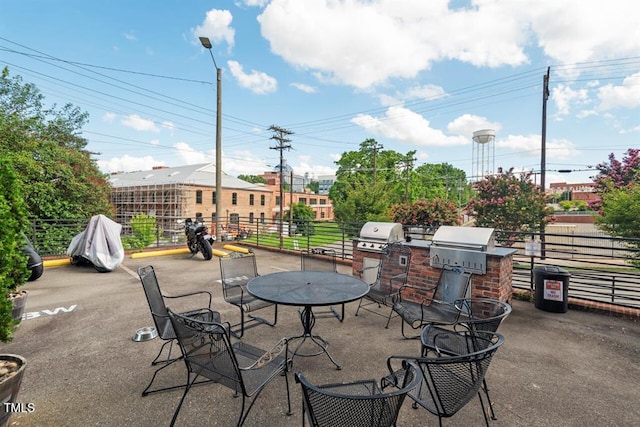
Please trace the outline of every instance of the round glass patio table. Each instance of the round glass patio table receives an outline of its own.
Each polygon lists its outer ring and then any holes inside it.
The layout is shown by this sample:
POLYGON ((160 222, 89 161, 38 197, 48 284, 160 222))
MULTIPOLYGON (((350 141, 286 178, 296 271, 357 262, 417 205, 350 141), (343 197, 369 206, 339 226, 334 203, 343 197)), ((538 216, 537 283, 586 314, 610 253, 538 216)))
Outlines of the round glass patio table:
POLYGON ((301 356, 305 357, 326 354, 335 366, 340 370, 341 367, 327 350, 328 342, 320 336, 312 334, 315 321, 312 307, 334 305, 358 300, 368 293, 369 285, 357 278, 349 275, 331 272, 313 271, 285 271, 259 276, 252 279, 247 283, 247 291, 255 297, 266 301, 278 304, 303 307, 300 317, 303 328, 303 334, 288 339, 292 341, 300 341, 293 352, 293 356, 301 356), (303 344, 308 340, 319 347, 319 351, 312 353, 303 353, 301 349, 303 344))

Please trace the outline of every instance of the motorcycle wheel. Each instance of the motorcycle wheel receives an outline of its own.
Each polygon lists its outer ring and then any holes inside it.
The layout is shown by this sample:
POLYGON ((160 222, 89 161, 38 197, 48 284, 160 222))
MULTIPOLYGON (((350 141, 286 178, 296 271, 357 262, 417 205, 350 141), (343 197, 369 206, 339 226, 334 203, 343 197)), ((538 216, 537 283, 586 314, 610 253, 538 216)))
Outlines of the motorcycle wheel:
POLYGON ((29 276, 28 281, 34 281, 41 277, 44 271, 44 268, 42 264, 32 267, 30 277, 29 276))
POLYGON ((201 242, 201 251, 205 260, 211 260, 213 255, 212 248, 212 247, 208 240, 204 239, 201 242))

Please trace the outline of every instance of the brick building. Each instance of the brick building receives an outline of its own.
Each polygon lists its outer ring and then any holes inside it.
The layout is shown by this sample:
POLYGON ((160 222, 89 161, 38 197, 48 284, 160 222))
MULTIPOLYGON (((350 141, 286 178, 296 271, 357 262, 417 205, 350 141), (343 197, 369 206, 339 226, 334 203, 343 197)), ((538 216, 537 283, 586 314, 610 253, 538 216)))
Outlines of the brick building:
MULTIPOLYGON (((177 167, 156 167, 151 170, 114 174, 110 176, 111 192, 111 200, 116 209, 116 221, 126 226, 134 215, 142 213, 155 217, 158 224, 166 234, 182 232, 182 227, 178 221, 187 218, 203 217, 207 224, 213 225, 216 219, 215 204, 217 195, 215 189, 215 164, 197 164, 177 167)), ((272 224, 278 219, 280 198, 279 193, 279 182, 275 185, 253 184, 223 173, 221 181, 222 187, 222 196, 221 203, 223 210, 220 214, 221 225, 225 227, 241 222, 245 224, 272 224)), ((334 219, 331 203, 326 195, 316 195, 308 193, 286 193, 284 199, 287 209, 291 199, 295 202, 305 202, 316 212, 316 219, 334 219)))

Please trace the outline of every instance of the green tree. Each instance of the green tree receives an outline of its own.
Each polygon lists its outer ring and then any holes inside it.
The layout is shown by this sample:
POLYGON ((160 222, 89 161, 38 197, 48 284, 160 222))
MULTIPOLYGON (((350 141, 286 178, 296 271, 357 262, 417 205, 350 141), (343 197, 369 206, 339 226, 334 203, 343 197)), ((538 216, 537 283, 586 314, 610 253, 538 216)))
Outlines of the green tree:
POLYGON ((506 171, 499 167, 498 173, 475 183, 475 189, 477 193, 471 200, 467 208, 469 214, 476 218, 476 226, 494 228, 501 231, 498 236, 512 243, 518 235, 510 232, 539 231, 550 222, 553 209, 547 206, 547 197, 543 191, 532 183, 530 173, 523 173, 517 176, 513 173, 513 168, 506 171))
POLYGON ((311 236, 315 234, 315 228, 312 222, 315 218, 315 213, 312 208, 303 203, 296 203, 292 205, 293 223, 296 227, 296 232, 304 236, 311 236))
POLYGON ((0 342, 6 342, 11 340, 15 324, 12 314, 13 304, 9 296, 17 291, 18 287, 26 282, 30 273, 27 267, 27 258, 21 249, 24 243, 23 236, 26 225, 24 220, 27 212, 23 197, 21 184, 9 160, 5 157, 0 156, 0 224, 2 224, 2 231, 0 235, 0 342))
POLYGON ((466 174, 463 170, 456 168, 449 164, 445 163, 439 164, 426 164, 418 166, 412 176, 411 191, 411 196, 410 201, 421 200, 433 200, 437 198, 453 201, 461 206, 465 206, 470 198, 472 191, 471 185, 467 183, 466 174))
POLYGON ((267 182, 262 176, 254 175, 250 175, 240 174, 237 178, 247 182, 254 183, 266 184, 267 182))
MULTIPOLYGON (((623 188, 612 188, 603 193, 601 201, 601 215, 596 218, 596 223, 599 228, 614 236, 635 239, 640 239, 640 182, 635 182, 623 188)), ((640 248, 640 241, 632 241, 629 246, 640 248)), ((640 265, 640 253, 633 262, 640 265)))
POLYGON ((381 184, 374 186, 357 182, 348 186, 344 201, 338 204, 334 204, 334 216, 339 221, 361 223, 371 221, 389 221, 389 216, 387 213, 389 206, 388 200, 391 198, 390 190, 381 184))
POLYGON ((10 159, 23 185, 24 197, 30 218, 54 219, 85 219, 97 214, 113 215, 113 208, 109 200, 110 190, 106 175, 100 172, 91 152, 86 149, 87 141, 80 136, 82 127, 88 121, 88 114, 69 104, 61 108, 44 106, 44 97, 33 84, 24 84, 20 76, 10 77, 8 69, 4 68, 0 77, 0 153, 10 159))
POLYGON ((130 223, 132 231, 132 236, 123 239, 123 245, 128 249, 134 248, 137 249, 142 249, 147 247, 155 241, 158 232, 157 227, 156 218, 140 212, 132 217, 130 223))
POLYGON ((558 204, 561 209, 566 212, 568 212, 573 206, 572 202, 567 200, 561 200, 558 204))
POLYGON ((314 194, 318 194, 319 192, 319 188, 320 184, 318 181, 314 181, 312 180, 307 186, 306 188, 314 194))

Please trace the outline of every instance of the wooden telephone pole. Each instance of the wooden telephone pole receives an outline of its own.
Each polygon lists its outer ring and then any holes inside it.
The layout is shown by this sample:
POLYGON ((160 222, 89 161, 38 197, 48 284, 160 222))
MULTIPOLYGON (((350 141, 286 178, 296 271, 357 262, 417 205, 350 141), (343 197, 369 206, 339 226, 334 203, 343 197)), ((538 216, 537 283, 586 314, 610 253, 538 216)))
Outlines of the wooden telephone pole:
POLYGON ((281 250, 283 247, 283 212, 284 198, 283 185, 284 177, 283 172, 284 162, 283 151, 291 149, 290 140, 288 136, 293 134, 292 131, 273 125, 268 129, 274 133, 271 138, 271 139, 276 141, 276 145, 269 148, 272 149, 279 150, 280 154, 279 175, 280 180, 279 191, 280 202, 279 205, 279 246, 281 250))

